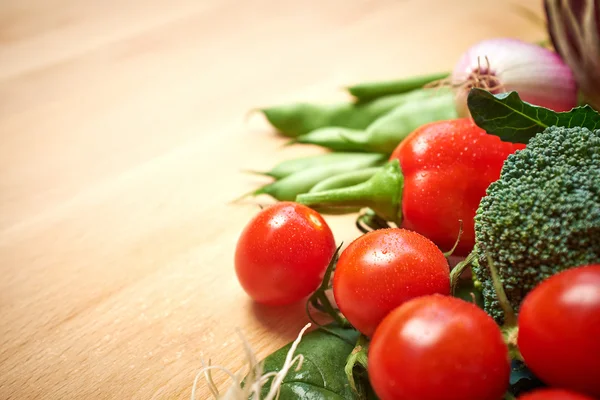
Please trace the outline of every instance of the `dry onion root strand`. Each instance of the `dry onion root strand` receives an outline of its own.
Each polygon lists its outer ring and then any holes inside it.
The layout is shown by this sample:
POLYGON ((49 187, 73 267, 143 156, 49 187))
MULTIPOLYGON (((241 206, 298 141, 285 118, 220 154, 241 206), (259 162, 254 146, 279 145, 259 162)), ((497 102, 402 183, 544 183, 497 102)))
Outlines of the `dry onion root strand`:
POLYGON ((209 388, 215 399, 220 400, 245 400, 251 397, 254 400, 260 400, 260 395, 261 391, 268 381, 272 379, 268 394, 262 400, 276 400, 279 398, 281 386, 285 377, 290 369, 296 364, 296 372, 301 368, 304 358, 302 354, 293 356, 304 334, 311 325, 309 322, 299 333, 296 339, 292 344, 285 358, 284 364, 279 372, 271 372, 263 374, 262 363, 257 362, 255 354, 246 339, 240 334, 244 348, 249 367, 249 371, 247 377, 247 381, 242 388, 242 380, 238 374, 234 374, 226 368, 221 366, 208 366, 201 360, 203 367, 197 374, 193 383, 191 396, 191 400, 196 400, 196 387, 201 376, 204 376, 209 388), (212 379, 211 370, 218 370, 228 374, 231 380, 231 385, 223 395, 220 394, 212 379))
POLYGON ((428 83, 428 84, 423 87, 430 88, 450 88, 456 90, 467 90, 474 87, 477 88, 481 88, 493 92, 502 92, 506 91, 505 87, 498 79, 492 71, 491 64, 488 57, 484 56, 486 63, 485 69, 481 67, 481 58, 479 55, 477 59, 478 64, 477 68, 472 70, 467 78, 461 81, 457 81, 451 77, 449 77, 428 83))

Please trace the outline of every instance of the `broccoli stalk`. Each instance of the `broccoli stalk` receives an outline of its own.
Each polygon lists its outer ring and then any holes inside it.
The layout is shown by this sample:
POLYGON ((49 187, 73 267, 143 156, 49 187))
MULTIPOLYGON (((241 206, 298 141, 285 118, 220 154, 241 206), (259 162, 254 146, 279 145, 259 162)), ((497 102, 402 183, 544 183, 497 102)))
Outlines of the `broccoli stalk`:
POLYGON ((524 296, 543 280, 566 269, 587 264, 600 262, 600 130, 591 131, 586 128, 568 128, 552 126, 532 138, 526 148, 509 156, 505 162, 499 180, 491 184, 476 213, 475 222, 476 243, 472 268, 476 279, 481 283, 485 310, 500 323, 504 323, 503 311, 496 295, 488 266, 488 255, 495 267, 511 306, 517 313, 524 296))

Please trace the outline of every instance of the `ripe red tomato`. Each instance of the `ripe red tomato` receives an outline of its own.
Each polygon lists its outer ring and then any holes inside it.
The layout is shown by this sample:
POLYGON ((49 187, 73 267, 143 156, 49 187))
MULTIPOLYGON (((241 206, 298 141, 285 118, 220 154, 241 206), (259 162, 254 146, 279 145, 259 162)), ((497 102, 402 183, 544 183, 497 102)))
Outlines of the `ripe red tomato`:
POLYGON ((418 233, 403 229, 391 228, 369 232, 354 241, 340 254, 333 280, 333 291, 335 300, 342 313, 355 328, 367 336, 371 336, 377 326, 389 312, 403 303, 415 297, 436 293, 450 294, 449 265, 443 253, 428 239, 418 233))
POLYGON ((519 329, 517 343, 525 362, 535 375, 550 385, 570 389, 600 398, 600 264, 570 269, 557 274, 543 281, 526 296, 521 305, 518 319, 519 329))
POLYGON ((383 400, 500 400, 508 387, 510 370, 508 351, 500 330, 492 318, 475 305, 460 299, 436 294, 414 299, 397 308, 384 319, 375 332, 368 351, 368 372, 371 383, 377 395, 383 400))
POLYGON ((523 395, 518 397, 518 400, 594 400, 594 399, 585 395, 561 389, 549 388, 551 389, 542 389, 527 393, 523 395))
POLYGON ((248 224, 238 240, 235 255, 235 269, 240 283, 246 292, 257 302, 273 305, 281 305, 296 302, 312 293, 320 284, 327 266, 335 252, 336 246, 332 231, 320 214, 305 206, 290 202, 281 202, 260 211, 248 224))
POLYGON ((526 145, 503 142, 496 136, 488 134, 469 118, 463 118, 425 124, 411 133, 394 151, 390 158, 399 160, 404 177, 404 186, 402 200, 403 227, 416 231, 429 238, 441 248, 446 251, 452 248, 457 238, 460 224, 459 220, 463 220, 463 233, 454 254, 465 257, 474 247, 474 216, 481 200, 490 184, 499 179, 502 166, 509 155, 519 149, 523 149, 526 145))

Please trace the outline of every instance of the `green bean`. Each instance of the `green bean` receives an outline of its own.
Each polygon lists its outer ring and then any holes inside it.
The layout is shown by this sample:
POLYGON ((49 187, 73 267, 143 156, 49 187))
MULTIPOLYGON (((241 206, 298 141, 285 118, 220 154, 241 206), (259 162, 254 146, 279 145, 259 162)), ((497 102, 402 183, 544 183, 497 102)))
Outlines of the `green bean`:
POLYGON ((399 160, 395 159, 390 161, 368 180, 353 186, 344 187, 339 189, 333 189, 317 192, 304 193, 296 197, 295 201, 313 208, 324 207, 347 209, 349 207, 368 207, 385 220, 394 222, 397 226, 401 226, 402 216, 401 200, 404 188, 404 179, 400 165, 399 160))
POLYGON ((366 150, 372 152, 391 153, 398 145, 403 140, 416 129, 425 124, 437 121, 444 120, 454 119, 459 117, 456 107, 454 94, 450 89, 443 94, 438 94, 429 98, 424 99, 419 102, 407 103, 397 108, 392 112, 375 121, 367 130, 368 137, 361 136, 366 150))
POLYGON ((321 214, 332 215, 344 215, 354 213, 358 213, 361 209, 361 207, 351 207, 353 206, 343 207, 316 206, 314 207, 310 207, 321 214))
POLYGON ((368 180, 377 172, 382 169, 380 167, 371 167, 355 171, 351 171, 335 175, 320 182, 311 188, 309 193, 342 188, 359 184, 368 180))
POLYGON ((330 149, 337 152, 361 152, 366 151, 360 141, 362 137, 366 137, 367 133, 363 130, 357 130, 348 128, 336 127, 324 127, 300 136, 290 142, 291 143, 314 144, 330 149))
MULTIPOLYGON (((369 168, 362 169, 355 171, 351 171, 335 175, 320 182, 314 186, 308 193, 317 192, 348 187, 364 182, 371 178, 375 173, 382 169, 379 167, 371 167, 369 168)), ((314 206, 313 209, 322 214, 335 215, 343 215, 353 213, 358 213, 361 209, 361 207, 351 206, 344 207, 338 206, 331 206, 326 205, 322 206, 314 206)))
POLYGON ((361 169, 383 164, 386 160, 387 156, 380 154, 365 154, 366 157, 359 159, 351 159, 343 162, 314 166, 294 173, 272 183, 266 185, 252 192, 251 195, 267 194, 276 199, 282 201, 294 201, 297 195, 308 192, 315 184, 334 175, 353 170, 361 169))
POLYGON ((449 89, 429 89, 431 95, 423 98, 402 104, 389 113, 376 120, 365 131, 352 130, 341 128, 324 128, 296 138, 296 142, 319 145, 338 151, 351 151, 374 152, 386 154, 391 154, 398 144, 414 130, 424 124, 437 121, 458 118, 453 92, 449 89))
POLYGON ((282 161, 270 170, 266 172, 254 171, 246 171, 246 172, 273 177, 276 179, 280 179, 297 172, 319 165, 333 164, 350 160, 359 160, 364 159, 369 160, 371 156, 365 154, 346 152, 332 152, 318 155, 304 157, 282 161))
POLYGON ((400 105, 422 95, 419 91, 382 97, 366 102, 341 102, 332 104, 296 103, 266 108, 261 110, 268 120, 283 136, 296 137, 322 127, 333 126, 355 129, 364 129, 378 118, 400 105))
POLYGON ((360 83, 347 88, 348 92, 361 101, 373 100, 373 99, 389 95, 400 94, 421 88, 427 84, 447 78, 451 73, 434 73, 436 74, 422 75, 400 80, 370 82, 360 83))

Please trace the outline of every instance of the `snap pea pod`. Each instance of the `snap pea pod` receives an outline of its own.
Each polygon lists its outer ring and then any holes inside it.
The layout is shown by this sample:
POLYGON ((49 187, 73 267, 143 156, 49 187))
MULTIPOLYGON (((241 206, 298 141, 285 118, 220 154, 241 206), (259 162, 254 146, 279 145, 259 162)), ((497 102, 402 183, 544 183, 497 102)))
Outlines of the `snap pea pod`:
POLYGON ((248 195, 255 195, 266 194, 280 201, 294 201, 297 195, 308 192, 315 185, 323 180, 335 175, 352 170, 361 169, 383 164, 386 160, 386 155, 380 154, 364 154, 368 156, 360 159, 351 159, 344 162, 315 166, 296 172, 281 179, 263 186, 248 195))
POLYGON ((380 167, 372 167, 354 171, 350 171, 333 176, 322 181, 312 187, 309 193, 342 188, 350 186, 353 186, 366 181, 372 177, 377 172, 382 169, 380 167))
POLYGON ((381 97, 371 101, 361 102, 340 102, 332 104, 296 103, 261 109, 267 119, 283 136, 296 137, 322 127, 332 126, 356 129, 364 129, 378 118, 400 105, 425 95, 419 91, 414 91, 406 93, 381 97))
POLYGON ((368 133, 364 130, 360 130, 338 127, 324 127, 300 136, 290 141, 290 143, 312 144, 327 148, 336 152, 359 152, 368 151, 360 144, 356 143, 357 138, 366 137, 368 133))
POLYGON ((444 73, 438 73, 427 75, 422 75, 405 79, 386 81, 380 81, 360 83, 346 88, 348 92, 360 101, 366 101, 388 95, 400 94, 421 88, 427 84, 447 78, 451 73, 446 72, 444 73))
MULTIPOLYGON (((318 183, 310 189, 309 193, 342 188, 353 186, 366 181, 372 177, 377 172, 382 169, 379 167, 371 167, 355 171, 351 171, 332 176, 318 183)), ((314 209, 321 214, 338 215, 343 215, 360 211, 362 207, 347 206, 349 207, 340 207, 328 206, 315 206, 314 209)))
POLYGON ((400 142, 418 127, 427 123, 458 118, 453 92, 449 89, 432 89, 429 96, 400 105, 392 111, 373 122, 365 131, 329 127, 316 130, 295 139, 297 143, 313 144, 339 151, 374 152, 386 154, 391 154, 400 142))
POLYGON ((390 221, 400 226, 403 218, 401 204, 404 188, 404 177, 401 170, 399 160, 394 159, 384 166, 368 180, 356 185, 338 189, 333 189, 317 192, 311 192, 298 195, 295 201, 313 208, 322 207, 338 207, 342 208, 355 207, 367 207, 386 221, 390 221))
POLYGON ((371 156, 367 154, 363 154, 354 152, 332 152, 318 155, 304 157, 282 161, 270 170, 266 172, 256 171, 246 171, 246 172, 273 177, 276 179, 281 179, 295 173, 315 166, 331 164, 350 161, 351 160, 370 160, 371 156))
POLYGON ((354 207, 350 206, 346 207, 319 206, 313 207, 313 209, 321 214, 330 215, 345 215, 354 213, 358 213, 361 209, 360 207, 354 207))

